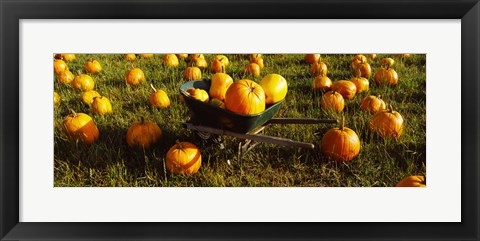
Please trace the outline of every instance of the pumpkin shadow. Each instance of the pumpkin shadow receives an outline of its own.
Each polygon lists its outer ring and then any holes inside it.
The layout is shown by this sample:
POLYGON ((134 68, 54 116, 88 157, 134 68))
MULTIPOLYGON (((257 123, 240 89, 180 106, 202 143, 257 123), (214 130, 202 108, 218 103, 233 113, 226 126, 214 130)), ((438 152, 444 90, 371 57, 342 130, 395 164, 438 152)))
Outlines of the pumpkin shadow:
POLYGON ((81 166, 85 169, 94 169, 99 172, 103 173, 107 173, 109 167, 117 164, 121 164, 125 166, 127 172, 135 176, 140 177, 145 175, 145 170, 155 170, 161 176, 165 175, 164 168, 164 160, 169 149, 174 145, 177 140, 189 140, 188 134, 183 133, 174 133, 167 130, 162 130, 162 139, 149 148, 145 149, 136 147, 136 148, 129 147, 126 141, 126 137, 127 129, 116 126, 99 126, 100 137, 92 144, 88 145, 77 142, 56 138, 54 148, 54 156, 62 157, 62 161, 71 167, 81 166))

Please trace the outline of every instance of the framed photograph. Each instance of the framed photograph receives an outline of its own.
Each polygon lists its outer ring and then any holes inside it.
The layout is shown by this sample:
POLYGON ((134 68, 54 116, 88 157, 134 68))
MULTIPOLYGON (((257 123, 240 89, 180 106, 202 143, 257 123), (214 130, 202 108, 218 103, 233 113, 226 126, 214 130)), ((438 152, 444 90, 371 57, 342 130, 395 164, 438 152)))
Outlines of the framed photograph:
POLYGON ((101 240, 272 240, 478 240, 479 167, 478 162, 479 5, 478 1, 326 1, 133 1, 20 1, 0 1, 1 21, 0 196, 0 240, 101 240))

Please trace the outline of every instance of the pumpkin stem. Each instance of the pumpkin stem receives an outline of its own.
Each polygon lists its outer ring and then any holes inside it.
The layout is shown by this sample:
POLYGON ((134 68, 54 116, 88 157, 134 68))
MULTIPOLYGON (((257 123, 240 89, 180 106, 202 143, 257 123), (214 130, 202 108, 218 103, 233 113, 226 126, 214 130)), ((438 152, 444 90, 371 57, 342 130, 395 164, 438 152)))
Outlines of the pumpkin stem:
POLYGON ((183 149, 183 146, 179 140, 177 138, 176 143, 176 149, 183 149))
POLYGON ((89 62, 93 62, 93 58, 91 58, 90 57, 89 62))
POLYGON ((81 75, 82 74, 80 70, 77 70, 77 75, 81 75))
POLYGON ((145 123, 145 119, 142 115, 141 120, 141 124, 144 125, 145 123))
POLYGON ((391 114, 392 112, 392 115, 394 111, 392 106, 393 105, 389 104, 389 109, 391 114))
POLYGON ((225 73, 225 69, 224 64, 221 64, 222 72, 223 73, 225 73))
POLYGON ((342 115, 342 118, 340 122, 340 130, 344 131, 342 130, 344 130, 345 116, 346 115, 342 115))
POLYGON ((74 116, 75 118, 77 115, 77 114, 73 109, 69 109, 70 111, 74 116))
POLYGON ((150 87, 154 90, 152 91, 157 92, 157 89, 152 85, 154 84, 150 84, 150 87))

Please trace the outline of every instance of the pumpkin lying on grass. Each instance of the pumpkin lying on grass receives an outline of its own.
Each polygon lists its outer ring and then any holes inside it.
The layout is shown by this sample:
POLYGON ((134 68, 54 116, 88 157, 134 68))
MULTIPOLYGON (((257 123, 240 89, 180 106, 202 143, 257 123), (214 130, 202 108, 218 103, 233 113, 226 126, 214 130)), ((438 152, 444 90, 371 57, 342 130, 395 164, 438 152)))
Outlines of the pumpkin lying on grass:
POLYGON ((99 135, 99 131, 93 120, 89 115, 82 113, 77 113, 71 110, 71 114, 64 118, 63 123, 63 128, 67 136, 72 140, 78 141, 87 144, 91 144, 98 139, 99 135))
POLYGON ((197 173, 201 166, 201 162, 202 158, 199 149, 195 145, 189 142, 178 142, 173 146, 171 147, 167 153, 166 158, 166 169, 171 172, 177 174, 187 174, 189 175, 197 173))
POLYGON ((321 151, 324 156, 328 159, 341 162, 346 161, 350 161, 359 154, 361 146, 360 141, 358 136, 353 130, 349 128, 344 126, 344 116, 340 123, 340 127, 331 129, 326 132, 323 137, 321 141, 321 151))

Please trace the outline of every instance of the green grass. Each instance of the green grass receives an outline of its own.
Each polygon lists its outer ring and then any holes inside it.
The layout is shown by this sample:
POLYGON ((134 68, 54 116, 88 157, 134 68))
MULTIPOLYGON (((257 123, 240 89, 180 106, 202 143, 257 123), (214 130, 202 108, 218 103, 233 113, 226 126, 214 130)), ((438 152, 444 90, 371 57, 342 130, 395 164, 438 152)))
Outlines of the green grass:
MULTIPOLYGON (((396 86, 377 86, 371 77, 369 92, 359 94, 352 100, 347 100, 344 112, 347 126, 357 133, 361 141, 360 155, 348 163, 338 163, 326 160, 320 152, 320 142, 324 133, 335 125, 328 124, 308 125, 270 125, 265 130, 265 134, 316 144, 314 150, 291 148, 262 143, 238 160, 237 155, 239 139, 224 136, 221 142, 212 139, 204 141, 193 132, 182 127, 181 123, 189 120, 188 108, 180 102, 178 88, 184 81, 182 75, 187 63, 181 61, 179 68, 168 68, 162 65, 163 54, 156 54, 153 59, 137 59, 131 62, 124 60, 122 54, 77 54, 77 59, 67 63, 72 72, 82 71, 86 60, 93 57, 101 63, 104 69, 101 73, 91 75, 96 83, 95 90, 110 99, 113 107, 113 114, 102 116, 92 116, 91 109, 80 100, 80 91, 54 80, 54 89, 61 95, 61 103, 54 108, 55 127, 54 132, 54 185, 62 187, 85 186, 126 186, 145 187, 168 186, 172 187, 215 186, 253 187, 260 186, 343 186, 393 186, 407 175, 426 175, 426 55, 413 55, 409 58, 401 59, 387 55, 377 55, 376 60, 369 60, 373 74, 379 67, 379 60, 384 57, 393 57, 396 62, 393 67, 398 73, 400 83, 396 86), (383 99, 402 115, 405 121, 403 134, 399 140, 379 138, 367 128, 371 115, 361 110, 359 106, 360 99, 369 95, 381 95, 383 99), (166 153, 176 140, 192 142, 200 148, 202 155, 202 166, 197 174, 190 176, 172 174, 166 171, 164 164, 166 153), (91 115, 100 131, 100 138, 93 144, 89 146, 69 141, 62 129, 63 118, 68 115, 70 109, 91 115), (142 118, 156 122, 161 127, 163 134, 162 140, 152 148, 143 150, 129 148, 125 139, 127 128, 142 118), (172 101, 169 109, 156 109, 148 106, 148 97, 151 93, 150 83, 166 91, 172 101), (138 87, 130 87, 125 84, 124 75, 133 66, 141 68, 145 73, 148 82, 138 87)), ((265 74, 276 73, 285 77, 289 86, 287 97, 276 117, 339 118, 339 114, 324 111, 320 107, 321 93, 310 90, 313 78, 309 73, 310 66, 303 62, 304 54, 264 55, 264 67, 260 77, 252 78, 243 74, 243 67, 249 62, 246 56, 226 54, 231 63, 226 72, 236 80, 247 77, 258 82, 265 74)), ((328 76, 334 81, 353 77, 349 68, 353 55, 321 55, 328 68, 328 76)), ((209 69, 203 71, 203 77, 209 78, 212 74, 209 69)), ((207 62, 211 63, 214 55, 206 54, 207 62)))

